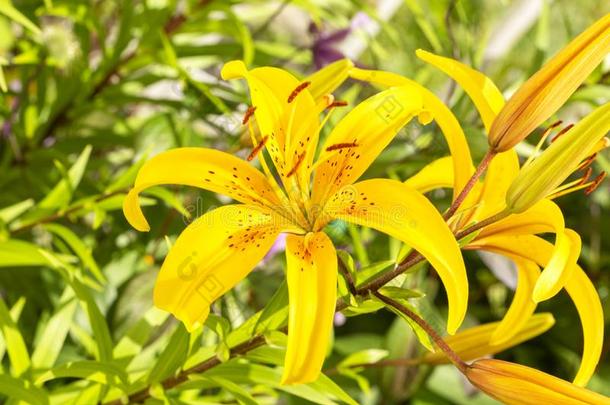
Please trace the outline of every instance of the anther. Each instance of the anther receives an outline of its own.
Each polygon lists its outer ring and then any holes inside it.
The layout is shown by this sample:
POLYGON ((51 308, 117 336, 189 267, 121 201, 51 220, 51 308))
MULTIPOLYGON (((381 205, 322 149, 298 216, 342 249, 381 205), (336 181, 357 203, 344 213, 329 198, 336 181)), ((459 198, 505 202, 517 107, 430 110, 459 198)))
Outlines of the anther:
POLYGON ((578 166, 576 170, 582 170, 589 167, 595 160, 597 156, 597 153, 594 153, 581 162, 579 166, 578 166))
POLYGON ((551 143, 553 142, 563 135, 568 131, 574 126, 574 124, 570 124, 564 128, 551 139, 551 143))
POLYGON ((331 151, 343 149, 357 147, 358 145, 354 142, 350 142, 352 143, 340 143, 334 144, 326 148, 326 151, 331 151))
POLYGON ((590 177, 592 173, 592 168, 590 167, 588 167, 585 172, 585 173, 578 184, 579 186, 585 184, 588 180, 590 177))
POLYGON ((295 174, 299 167, 303 161, 305 157, 305 152, 304 152, 299 155, 298 159, 294 166, 288 173, 286 176, 286 177, 290 177, 295 174))
POLYGON ((249 120, 255 112, 256 108, 255 106, 250 106, 245 113, 244 118, 243 116, 242 124, 245 125, 247 124, 249 120))
POLYGON ((269 137, 265 135, 262 139, 256 146, 252 151, 247 158, 247 161, 252 161, 257 155, 259 153, 266 143, 269 137))
POLYGON ((599 174, 593 181, 591 185, 585 190, 585 195, 589 195, 590 194, 598 188, 605 178, 607 174, 605 171, 599 174))
POLYGON ((287 100, 288 103, 291 103, 297 97, 299 93, 309 86, 312 82, 307 81, 305 82, 304 82, 299 85, 292 91, 287 100))
POLYGON ((338 100, 329 104, 326 108, 329 109, 336 107, 343 107, 348 105, 348 102, 343 100, 338 100))

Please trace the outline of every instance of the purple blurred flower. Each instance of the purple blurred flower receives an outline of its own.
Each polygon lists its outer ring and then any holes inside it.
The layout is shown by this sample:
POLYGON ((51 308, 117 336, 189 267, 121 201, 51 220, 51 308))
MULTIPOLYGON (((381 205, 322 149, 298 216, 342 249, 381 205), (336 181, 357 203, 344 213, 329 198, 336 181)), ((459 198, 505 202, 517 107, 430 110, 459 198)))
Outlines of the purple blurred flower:
POLYGON ((272 246, 269 251, 261 261, 259 267, 265 264, 269 261, 276 255, 285 251, 286 243, 286 238, 287 234, 281 233, 277 238, 272 246))
POLYGON ((370 21, 370 17, 364 13, 359 12, 351 20, 349 27, 332 31, 326 31, 318 27, 313 23, 310 24, 309 31, 314 37, 314 41, 312 48, 314 63, 317 69, 319 69, 337 60, 345 58, 343 52, 339 49, 340 45, 344 42, 353 31, 365 25, 370 21))
POLYGON ((346 322, 346 316, 339 312, 336 312, 334 316, 334 326, 339 327, 339 326, 343 326, 346 322))

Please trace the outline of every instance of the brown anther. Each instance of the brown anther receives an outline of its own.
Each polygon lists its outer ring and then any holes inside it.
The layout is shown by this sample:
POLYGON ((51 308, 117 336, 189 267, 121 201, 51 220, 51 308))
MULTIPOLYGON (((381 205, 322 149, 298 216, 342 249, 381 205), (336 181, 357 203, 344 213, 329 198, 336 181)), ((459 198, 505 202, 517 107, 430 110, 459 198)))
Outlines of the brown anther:
POLYGON ((304 82, 299 85, 292 91, 287 100, 288 103, 291 103, 297 97, 299 93, 309 86, 312 82, 307 81, 305 82, 304 82))
POLYGON ((252 151, 247 158, 247 161, 252 161, 256 156, 262 149, 266 143, 269 137, 265 135, 262 139, 256 146, 252 151))
POLYGON ((247 124, 249 120, 253 115, 256 109, 256 107, 254 106, 250 106, 245 113, 244 118, 243 116, 242 124, 245 125, 247 124))
POLYGON ((348 102, 343 100, 337 100, 328 105, 326 108, 329 109, 336 107, 343 107, 348 105, 348 102))
POLYGON ((550 125, 549 126, 547 129, 553 129, 562 124, 564 122, 561 120, 559 120, 555 122, 550 125))
POLYGON ((326 148, 326 151, 332 151, 336 150, 349 148, 353 148, 359 146, 354 142, 350 142, 352 143, 340 143, 334 144, 326 148))
POLYGON ((592 168, 590 167, 588 167, 585 172, 585 173, 578 184, 578 186, 582 185, 586 183, 590 177, 592 173, 592 168))
POLYGON ((569 125, 565 127, 551 139, 551 144, 561 136, 563 135, 568 131, 575 125, 573 124, 569 124, 569 125))
POLYGON ((591 185, 586 189, 585 190, 585 195, 589 195, 590 194, 598 188, 605 178, 607 174, 605 171, 599 174, 593 181, 591 185))
POLYGON ((299 155, 298 159, 294 166, 288 173, 286 176, 286 177, 290 177, 295 174, 299 167, 303 161, 305 157, 305 152, 304 152, 299 155))
POLYGON ((594 153, 581 162, 577 169, 578 170, 582 170, 589 167, 595 160, 597 156, 597 153, 594 153))

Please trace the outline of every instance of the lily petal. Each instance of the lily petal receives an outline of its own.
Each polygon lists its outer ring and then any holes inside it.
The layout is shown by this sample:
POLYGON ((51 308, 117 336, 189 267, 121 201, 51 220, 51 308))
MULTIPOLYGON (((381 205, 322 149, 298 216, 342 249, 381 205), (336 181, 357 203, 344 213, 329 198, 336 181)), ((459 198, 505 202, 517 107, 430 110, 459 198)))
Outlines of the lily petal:
MULTIPOLYGON (((582 269, 576 264, 564 286, 574 303, 579 314, 582 326, 584 342, 582 361, 576 377, 573 382, 580 386, 585 386, 593 374, 600 358, 603 343, 604 327, 604 315, 597 291, 582 269)), ((548 242, 536 236, 529 235, 523 236, 509 236, 495 235, 474 241, 467 249, 482 249, 510 256, 519 256, 543 266, 547 264, 552 256, 553 246, 548 242)))
POLYGON ((289 235, 286 241, 287 271, 287 279, 289 295, 289 315, 288 340, 282 384, 295 384, 315 381, 319 376, 328 348, 336 303, 338 270, 336 252, 331 240, 322 232, 303 236, 289 235))
POLYGON ((516 256, 511 258, 516 266, 518 274, 517 286, 515 292, 512 302, 505 315, 496 328, 490 338, 490 345, 502 345, 511 340, 525 325, 535 311, 537 304, 531 299, 536 281, 540 275, 540 268, 535 262, 516 256))
MULTIPOLYGON (((552 327, 555 323, 554 317, 549 313, 542 313, 531 316, 524 317, 523 323, 510 338, 505 340, 501 344, 490 344, 490 338, 494 332, 498 329, 500 322, 495 322, 478 325, 461 331, 452 336, 446 337, 444 339, 451 349, 464 361, 471 361, 482 357, 496 354, 542 334, 552 327)), ((443 351, 439 350, 435 352, 428 352, 423 358, 421 362, 431 364, 449 364, 449 360, 443 351)))
POLYGON ((581 243, 580 238, 576 232, 565 228, 563 215, 559 207, 551 201, 544 199, 523 213, 511 215, 483 229, 479 235, 480 239, 489 235, 524 235, 551 232, 557 234, 553 253, 536 284, 533 296, 534 301, 540 302, 551 298, 560 291, 577 261, 580 254, 581 243))
POLYGON ((244 161, 232 155, 216 150, 204 148, 178 148, 157 155, 148 161, 140 168, 133 187, 125 198, 123 205, 123 212, 129 223, 139 231, 149 231, 150 227, 143 214, 138 199, 139 193, 147 188, 158 185, 173 184, 193 186, 229 196, 238 201, 257 206, 279 206, 277 197, 267 179, 262 173, 244 161))
POLYGON ((610 51, 610 14, 607 14, 574 39, 550 60, 535 74, 522 85, 506 104, 492 125, 489 137, 490 144, 496 151, 503 151, 511 148, 522 140, 560 108, 610 51))
POLYGON ((409 245, 419 252, 428 260, 438 273, 447 291, 449 307, 447 326, 448 333, 453 334, 460 326, 466 313, 468 298, 468 282, 463 260, 457 242, 439 212, 423 195, 404 184, 397 181, 384 179, 374 179, 363 181, 343 188, 330 199, 324 212, 329 216, 376 229, 389 235, 409 245))
POLYGON ((307 77, 305 80, 311 83, 309 90, 316 101, 325 96, 334 92, 348 77, 349 70, 354 66, 353 62, 348 59, 341 59, 326 66, 307 77))
POLYGON ((154 304, 159 308, 170 312, 183 322, 190 332, 201 325, 208 316, 210 304, 244 278, 265 255, 269 250, 282 229, 284 221, 271 212, 245 205, 228 205, 216 209, 205 214, 189 225, 180 235, 170 250, 160 270, 154 290, 154 304))
POLYGON ((420 92, 412 86, 401 86, 392 88, 381 92, 365 100, 349 112, 332 130, 325 142, 318 160, 313 183, 313 203, 322 204, 327 197, 332 195, 344 185, 352 183, 357 180, 390 142, 402 127, 408 123, 412 118, 422 112, 422 98, 420 92), (345 146, 338 149, 332 149, 336 146, 345 146))
POLYGON ((497 115, 505 104, 504 98, 502 94, 490 78, 466 65, 453 59, 436 55, 418 48, 416 55, 421 59, 439 69, 449 76, 459 84, 469 96, 475 105, 479 113, 487 131, 489 131, 493 122, 497 115))
POLYGON ((403 182, 405 184, 421 193, 426 193, 433 190, 441 188, 449 188, 453 187, 454 182, 453 161, 452 157, 448 156, 435 160, 424 167, 417 173, 403 182))
POLYGON ((375 84, 388 87, 410 85, 417 89, 423 97, 424 109, 430 114, 430 118, 435 120, 442 132, 448 145, 454 164, 454 199, 466 184, 474 171, 470 150, 463 131, 459 123, 453 114, 436 95, 417 83, 400 75, 388 72, 353 68, 350 72, 350 77, 375 84))
MULTIPOLYGON (((438 68, 458 83, 470 97, 477 109, 488 133, 494 120, 505 104, 503 95, 490 78, 478 71, 462 63, 447 57, 443 57, 421 50, 416 50, 416 56, 438 68)), ((473 205, 477 207, 472 216, 462 218, 464 223, 484 219, 503 210, 505 206, 504 200, 507 190, 519 171, 519 162, 516 152, 511 149, 503 153, 499 153, 492 161, 486 173, 482 189, 477 198, 470 198, 463 205, 473 205)))

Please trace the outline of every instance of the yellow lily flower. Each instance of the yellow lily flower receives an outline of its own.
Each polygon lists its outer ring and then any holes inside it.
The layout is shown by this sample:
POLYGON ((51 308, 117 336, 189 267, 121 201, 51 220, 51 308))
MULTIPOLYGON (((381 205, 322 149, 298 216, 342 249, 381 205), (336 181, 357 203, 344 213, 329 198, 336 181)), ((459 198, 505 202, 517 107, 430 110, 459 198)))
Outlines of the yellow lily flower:
MULTIPOLYGON (((507 195, 515 179, 521 176, 518 159, 514 150, 510 149, 497 155, 491 164, 483 181, 475 186, 470 194, 458 224, 458 231, 472 224, 484 221, 495 216, 496 220, 483 227, 464 249, 486 249, 505 255, 517 264, 518 278, 517 289, 509 309, 490 339, 492 345, 504 344, 520 330, 536 308, 536 303, 551 298, 564 287, 574 302, 581 319, 585 344, 580 368, 574 381, 578 385, 585 385, 595 370, 601 352, 604 320, 598 295, 586 275, 576 263, 580 252, 580 239, 576 233, 565 228, 562 212, 549 198, 555 198, 565 192, 595 186, 595 181, 581 184, 569 184, 565 187, 552 190, 539 201, 517 214, 506 206, 507 195), (523 244, 519 255, 507 248, 516 240, 533 240, 532 245, 523 244), (555 246, 533 235, 552 231, 556 235, 555 246), (487 241, 494 241, 508 249, 490 249, 487 241), (539 265, 545 267, 541 274, 539 265)), ((459 62, 418 50, 418 56, 445 72, 460 84, 473 101, 486 128, 490 130, 499 112, 503 110, 504 101, 500 92, 489 78, 459 62)), ((429 165, 405 183, 426 191, 434 187, 452 187, 449 181, 451 168, 444 158, 429 165)), ((581 140, 588 137, 586 152, 601 148, 601 143, 594 140, 603 138, 605 127, 596 119, 606 110, 602 107, 602 113, 597 112, 578 129, 581 140), (597 124, 584 126, 593 122, 597 124)), ((576 160, 579 165, 580 156, 571 155, 576 160)), ((561 156, 574 152, 571 148, 561 156)), ((569 161, 563 164, 569 167, 573 163, 569 161)))
POLYGON ((280 232, 288 232, 286 251, 289 298, 288 340, 282 383, 308 383, 318 378, 326 354, 336 302, 337 277, 337 258, 332 242, 324 232, 325 225, 338 218, 385 232, 420 251, 437 271, 447 291, 449 306, 447 330, 453 334, 461 324, 467 307, 468 287, 464 265, 459 247, 452 233, 434 206, 420 193, 399 181, 378 179, 355 182, 388 144, 400 128, 417 115, 421 121, 430 121, 425 102, 427 96, 415 85, 394 87, 371 97, 348 112, 327 137, 314 163, 320 130, 327 120, 320 121, 320 110, 343 105, 328 94, 338 86, 352 65, 343 61, 301 82, 284 70, 268 67, 247 70, 241 61, 226 63, 222 71, 223 79, 245 78, 249 86, 252 104, 244 119, 252 139, 253 149, 247 161, 258 159, 262 172, 244 160, 217 150, 202 148, 180 148, 158 154, 143 165, 124 203, 124 214, 133 227, 143 232, 150 230, 138 201, 138 194, 149 187, 164 184, 189 185, 229 196, 240 203, 221 207, 207 213, 188 225, 175 242, 162 265, 154 291, 154 305, 172 313, 191 330, 202 325, 209 313, 211 303, 244 278, 265 255, 280 232))
POLYGON ((526 137, 535 129, 557 111, 610 51, 610 13, 599 20, 578 36, 550 60, 535 74, 520 87, 502 109, 494 120, 490 129, 489 138, 490 147, 497 152, 507 151, 526 137))
MULTIPOLYGON (((491 344, 491 338, 498 329, 500 322, 495 322, 479 325, 460 331, 454 335, 443 338, 445 342, 458 357, 464 361, 469 361, 496 354, 542 334, 552 327, 555 323, 554 317, 549 313, 540 313, 525 319, 525 325, 519 328, 517 333, 509 339, 500 344, 491 344)), ((435 364, 447 364, 451 362, 443 351, 439 350, 427 353, 421 360, 422 363, 435 364)))
POLYGON ((508 405, 538 405, 543 404, 566 405, 610 405, 610 398, 603 396, 537 370, 524 366, 504 361, 492 359, 483 359, 475 362, 466 369, 466 376, 472 384, 492 397, 508 405))

